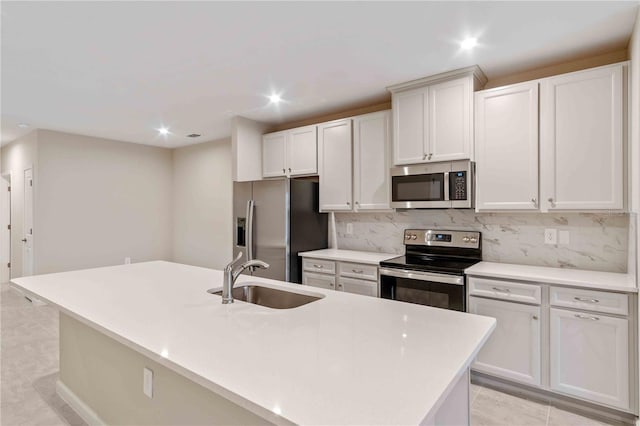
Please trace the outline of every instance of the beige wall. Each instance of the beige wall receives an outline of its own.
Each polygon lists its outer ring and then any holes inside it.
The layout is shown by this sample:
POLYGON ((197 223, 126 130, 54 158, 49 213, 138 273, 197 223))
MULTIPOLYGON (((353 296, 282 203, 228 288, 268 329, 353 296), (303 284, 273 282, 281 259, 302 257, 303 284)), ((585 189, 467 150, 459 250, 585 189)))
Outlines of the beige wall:
POLYGON ((60 318, 60 381, 96 414, 105 425, 265 425, 270 423, 241 407, 112 339, 61 313, 60 318), (143 393, 143 367, 153 370, 153 398, 146 397, 143 393))
POLYGON ((40 130, 38 144, 39 167, 37 180, 36 231, 36 273, 43 273, 63 271, 124 263, 124 257, 130 257, 133 262, 171 258, 171 232, 172 152, 167 149, 44 130, 40 130))
POLYGON ((225 140, 210 142, 173 150, 173 188, 174 192, 173 209, 173 260, 181 263, 218 269, 222 269, 231 257, 232 235, 232 217, 231 140, 225 140))
MULTIPOLYGON (((3 174, 9 172, 11 176, 11 218, 12 222, 11 243, 12 248, 11 257, 11 274, 13 278, 22 276, 22 244, 21 240, 25 234, 23 227, 24 208, 24 170, 30 168, 34 169, 33 179, 35 183, 34 188, 34 204, 38 190, 37 159, 39 130, 35 130, 1 148, 2 149, 0 170, 3 174)), ((37 246, 37 240, 34 239, 34 254, 37 246)), ((37 226, 34 232, 37 238, 37 226)), ((33 220, 38 221, 35 215, 33 220)))

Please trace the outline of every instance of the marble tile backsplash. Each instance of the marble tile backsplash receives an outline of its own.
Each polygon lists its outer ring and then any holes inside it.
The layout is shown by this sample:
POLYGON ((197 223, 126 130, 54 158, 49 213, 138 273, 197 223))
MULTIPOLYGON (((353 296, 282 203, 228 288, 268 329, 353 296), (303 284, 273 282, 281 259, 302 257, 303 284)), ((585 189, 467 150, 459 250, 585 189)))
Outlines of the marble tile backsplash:
POLYGON ((498 262, 616 272, 626 272, 630 245, 630 226, 629 213, 477 213, 473 211, 460 209, 444 210, 413 210, 385 213, 335 213, 337 247, 343 249, 399 253, 404 251, 402 240, 403 230, 409 228, 432 228, 462 230, 476 230, 482 232, 484 260, 498 262), (544 244, 544 228, 552 228, 570 231, 570 244, 554 245, 544 244), (353 234, 347 234, 347 223, 353 224, 353 234))

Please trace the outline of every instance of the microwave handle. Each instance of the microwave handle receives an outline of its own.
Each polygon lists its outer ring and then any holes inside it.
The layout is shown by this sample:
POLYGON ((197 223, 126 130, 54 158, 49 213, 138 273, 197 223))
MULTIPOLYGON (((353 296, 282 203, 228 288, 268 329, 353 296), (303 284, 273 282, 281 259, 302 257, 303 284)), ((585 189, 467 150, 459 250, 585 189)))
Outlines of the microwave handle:
POLYGON ((450 199, 450 197, 449 172, 444 172, 444 201, 449 201, 450 199))

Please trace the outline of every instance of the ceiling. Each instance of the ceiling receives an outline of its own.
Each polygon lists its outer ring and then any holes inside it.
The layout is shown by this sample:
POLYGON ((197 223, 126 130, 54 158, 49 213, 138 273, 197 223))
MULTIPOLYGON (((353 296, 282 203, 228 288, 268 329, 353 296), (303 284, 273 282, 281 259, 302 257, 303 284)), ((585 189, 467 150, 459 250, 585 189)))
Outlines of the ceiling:
POLYGON ((145 144, 174 147, 230 136, 230 117, 237 115, 275 124, 377 101, 388 97, 385 86, 478 63, 490 79, 539 66, 627 46, 638 9, 639 1, 571 2, 130 2, 1 2, 1 72, 2 143, 7 143, 34 128, 44 128, 145 144), (479 44, 473 50, 462 51, 458 43, 467 36, 477 36, 479 44), (266 97, 273 92, 280 93, 285 101, 275 106, 266 97), (159 136, 156 129, 166 125, 171 133, 166 137, 159 136), (185 137, 189 133, 203 134, 198 140, 185 137), (17 123, 31 124, 27 129, 18 128, 17 123))

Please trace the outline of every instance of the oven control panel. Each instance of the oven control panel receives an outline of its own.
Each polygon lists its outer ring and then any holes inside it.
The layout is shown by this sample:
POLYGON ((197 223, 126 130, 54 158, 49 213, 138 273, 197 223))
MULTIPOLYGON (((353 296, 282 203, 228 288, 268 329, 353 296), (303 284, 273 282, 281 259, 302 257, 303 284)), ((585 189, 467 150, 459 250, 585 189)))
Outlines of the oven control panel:
POLYGON ((480 232, 474 231, 439 230, 409 229, 404 231, 404 244, 407 245, 445 246, 450 247, 479 248, 480 244, 480 232))

